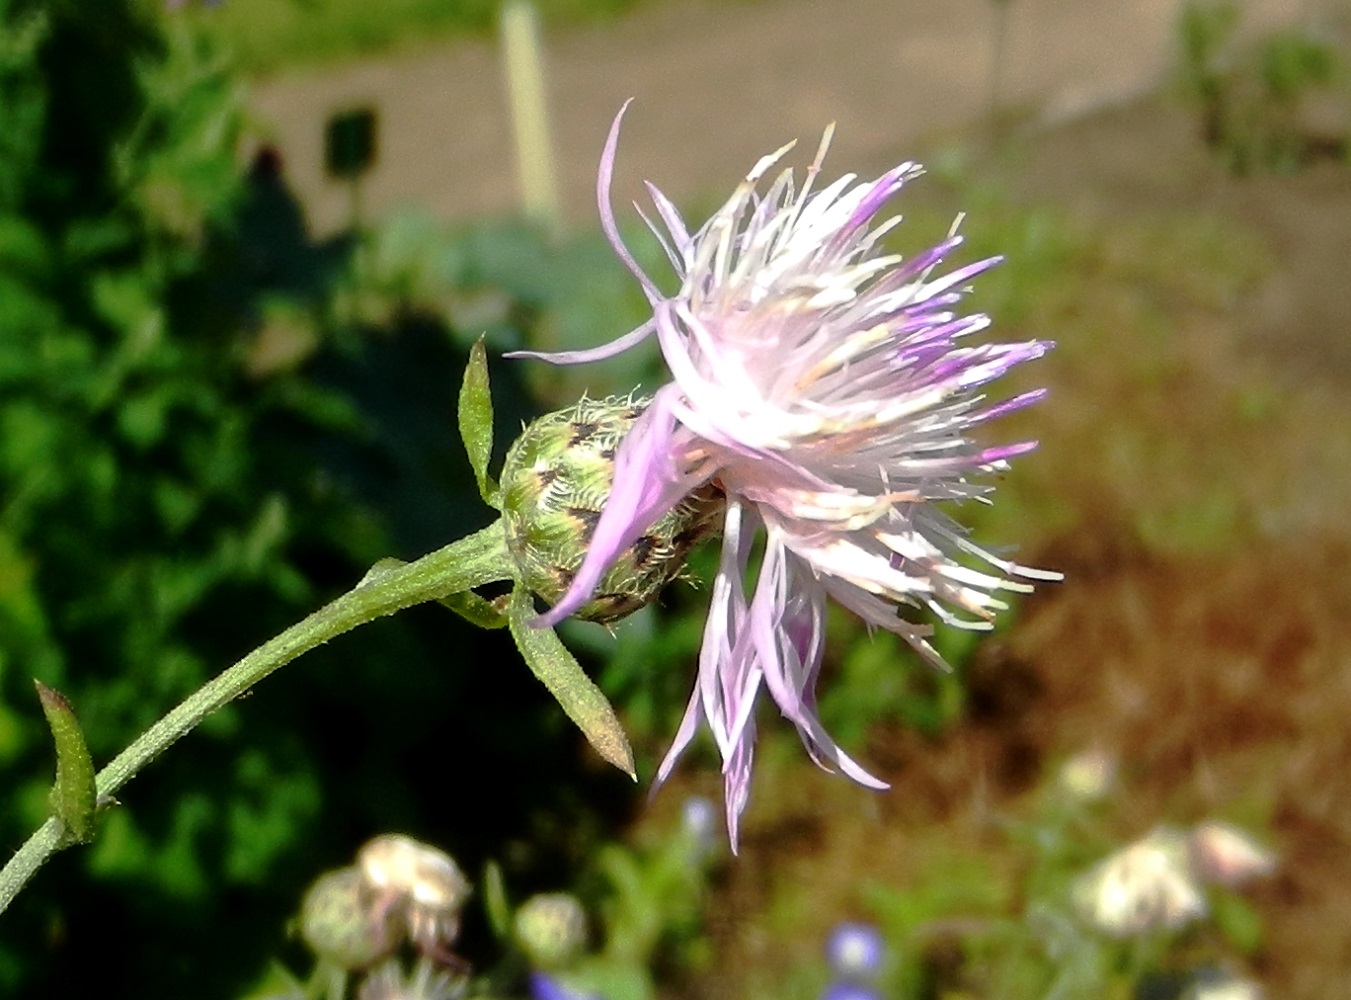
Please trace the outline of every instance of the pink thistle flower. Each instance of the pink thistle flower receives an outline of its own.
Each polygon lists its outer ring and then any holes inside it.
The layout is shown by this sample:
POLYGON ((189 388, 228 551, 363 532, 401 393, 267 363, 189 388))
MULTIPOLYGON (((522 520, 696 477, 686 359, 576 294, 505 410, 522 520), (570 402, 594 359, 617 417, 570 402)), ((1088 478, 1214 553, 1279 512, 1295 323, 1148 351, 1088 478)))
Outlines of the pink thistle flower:
POLYGON ((817 715, 815 690, 822 661, 826 597, 830 596, 871 624, 899 634, 933 664, 944 665, 928 640, 933 628, 899 616, 901 606, 925 608, 944 623, 989 630, 1003 591, 1030 592, 1026 579, 1058 580, 1059 574, 1022 567, 976 545, 933 501, 984 500, 992 488, 970 477, 1007 469, 1007 459, 1034 448, 1035 442, 981 448, 967 436, 971 428, 1042 398, 1043 390, 988 404, 983 389, 1015 365, 1048 351, 1047 342, 968 345, 965 339, 989 326, 989 317, 956 313, 968 281, 999 262, 995 257, 940 274, 937 265, 962 242, 957 233, 907 261, 879 245, 901 218, 876 219, 881 208, 922 169, 907 161, 868 183, 849 175, 813 191, 832 132, 828 128, 800 192, 786 170, 761 192, 761 181, 792 144, 761 159, 723 207, 692 234, 669 199, 648 184, 659 223, 646 218, 681 282, 674 294, 662 293, 621 242, 609 198, 622 109, 605 144, 597 183, 602 226, 617 253, 640 282, 653 308, 653 318, 606 346, 554 354, 518 353, 562 364, 604 359, 655 334, 671 373, 616 453, 613 488, 572 586, 538 624, 553 625, 582 606, 611 562, 660 516, 710 481, 726 494, 723 546, 700 656, 698 684, 656 782, 665 780, 702 721, 707 723, 722 757, 729 836, 734 848, 752 769, 757 694, 765 688, 818 764, 877 790, 888 786, 851 759, 826 732, 817 715), (759 537, 764 539, 758 574, 749 593, 746 581, 759 537))

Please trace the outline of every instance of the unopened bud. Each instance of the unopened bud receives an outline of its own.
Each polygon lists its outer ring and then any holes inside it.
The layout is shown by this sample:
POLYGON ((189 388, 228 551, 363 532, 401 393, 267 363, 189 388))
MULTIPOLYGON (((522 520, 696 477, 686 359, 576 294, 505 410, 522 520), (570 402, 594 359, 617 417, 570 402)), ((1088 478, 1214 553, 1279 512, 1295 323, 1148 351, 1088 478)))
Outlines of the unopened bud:
POLYGON ((358 866, 366 882, 387 905, 399 909, 405 914, 410 938, 424 951, 433 951, 453 941, 458 933, 460 911, 472 892, 470 884, 450 856, 436 848, 401 834, 388 834, 376 837, 363 846, 357 855, 358 866))
POLYGON ((581 954, 586 942, 586 918, 580 903, 571 895, 560 893, 535 895, 516 912, 514 920, 514 932, 517 942, 535 968, 549 970, 565 967, 581 954))
MULTIPOLYGON (((599 401, 584 399, 571 408, 540 417, 528 426, 507 454, 501 478, 507 544, 520 572, 519 580, 532 592, 552 605, 566 592, 582 562, 613 483, 615 450, 650 401, 614 397, 599 401)), ((683 569, 691 551, 715 530, 723 499, 714 487, 705 487, 664 515, 615 561, 596 588, 593 597, 575 613, 576 617, 603 623, 618 621, 649 603, 683 569)))
POLYGON ((394 913, 387 908, 381 907, 358 869, 350 867, 323 874, 309 889, 302 901, 300 922, 301 935, 317 956, 341 968, 351 970, 363 968, 392 953, 401 940, 394 913))

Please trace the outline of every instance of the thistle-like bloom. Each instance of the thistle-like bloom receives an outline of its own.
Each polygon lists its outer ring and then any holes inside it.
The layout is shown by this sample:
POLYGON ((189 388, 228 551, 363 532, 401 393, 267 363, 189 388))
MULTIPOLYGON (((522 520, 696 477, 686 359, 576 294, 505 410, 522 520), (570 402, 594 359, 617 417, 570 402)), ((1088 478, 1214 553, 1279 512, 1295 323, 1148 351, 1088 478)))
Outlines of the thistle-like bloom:
POLYGON ((657 779, 663 781, 703 720, 708 723, 723 759, 729 835, 734 846, 752 768, 755 696, 765 687, 818 764, 874 788, 887 787, 842 752, 817 718, 815 689, 822 660, 826 597, 832 597, 870 624, 899 634, 932 662, 943 662, 927 640, 933 629, 902 616, 901 608, 924 608, 947 623, 986 630, 1003 604, 998 592, 1031 590, 1020 578, 1053 579, 1058 575, 1025 568, 976 546, 933 502, 983 499, 992 488, 971 478, 1000 470, 1035 442, 983 448, 967 436, 975 426, 1038 400, 1040 391, 988 404, 984 388, 1015 365, 1045 353, 1047 343, 967 344, 990 320, 955 312, 970 280, 998 262, 990 258, 940 275, 938 265, 962 242, 956 234, 908 260, 880 245, 900 217, 877 219, 885 203, 922 170, 905 162, 872 181, 856 183, 853 174, 813 191, 831 133, 828 129, 800 192, 788 170, 761 191, 761 181, 792 144, 760 160, 724 206, 692 234, 669 199, 648 185, 660 224, 647 220, 676 272, 680 287, 668 296, 638 265, 621 240, 608 199, 622 110, 605 145, 597 181, 602 225, 615 250, 641 284, 653 309, 652 319, 608 345, 588 351, 530 355, 561 364, 611 357, 655 333, 671 374, 617 450, 612 491, 572 585, 540 623, 553 625, 583 605, 612 561, 663 514, 709 483, 726 494, 722 554, 700 656, 698 685, 657 779), (746 584, 759 552, 753 589, 746 584))

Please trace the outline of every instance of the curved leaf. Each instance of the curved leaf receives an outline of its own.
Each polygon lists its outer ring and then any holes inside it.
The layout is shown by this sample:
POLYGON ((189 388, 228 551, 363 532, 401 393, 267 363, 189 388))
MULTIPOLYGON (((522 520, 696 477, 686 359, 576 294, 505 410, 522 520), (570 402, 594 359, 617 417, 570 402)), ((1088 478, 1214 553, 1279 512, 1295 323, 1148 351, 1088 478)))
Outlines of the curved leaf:
POLYGON ((480 494, 484 501, 496 509, 501 509, 500 491, 498 485, 489 475, 487 469, 491 454, 493 438, 493 414, 483 337, 479 337, 471 349, 459 396, 458 413, 458 425, 476 480, 480 494))
POLYGON ((636 780, 632 752, 624 732, 606 697, 585 674, 576 660, 551 628, 534 628, 531 623, 537 616, 530 593, 518 585, 512 592, 508 609, 508 625, 517 646, 533 673, 541 680, 601 756, 636 780))
POLYGON ((61 693, 35 680, 38 695, 55 743, 57 756, 56 779, 50 795, 51 813, 65 825, 66 842, 89 843, 94 839, 96 803, 95 770, 84 737, 69 701, 61 693))

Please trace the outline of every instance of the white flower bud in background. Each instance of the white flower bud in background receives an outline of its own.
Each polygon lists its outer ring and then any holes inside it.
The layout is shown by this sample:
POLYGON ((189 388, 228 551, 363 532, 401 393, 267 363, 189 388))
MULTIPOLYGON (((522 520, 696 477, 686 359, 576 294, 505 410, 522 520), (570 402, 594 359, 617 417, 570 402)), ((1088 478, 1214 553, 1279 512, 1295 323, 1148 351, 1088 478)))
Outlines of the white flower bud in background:
POLYGON ((1191 862, 1200 880, 1235 889, 1253 879, 1270 875, 1276 868, 1276 856, 1258 844, 1246 833, 1228 824, 1216 821, 1207 821, 1194 826, 1189 839, 1191 862))
POLYGON ((391 954, 401 942, 402 934, 394 912, 381 906, 359 870, 350 867, 323 874, 308 890, 301 904, 300 925, 301 936, 318 957, 342 969, 351 970, 364 968, 391 954))
POLYGON ((1086 804, 1100 801, 1110 793, 1116 783, 1117 761, 1113 755, 1101 749, 1090 749, 1076 754, 1064 762, 1059 771, 1057 781, 1059 788, 1073 800, 1086 804))
POLYGON ((1103 932, 1115 937, 1130 937, 1158 929, 1176 929, 1207 913, 1207 905, 1192 874, 1187 837, 1181 832, 1161 826, 1144 838, 1116 852, 1077 880, 1072 891, 1076 906, 1089 922, 1103 932))
POLYGON ((534 895, 515 914, 513 928, 515 939, 534 968, 547 971, 564 968, 580 956, 586 944, 587 930, 585 914, 579 900, 564 892, 534 895))
POLYGON ((472 892, 471 885, 450 856, 436 848, 404 835, 388 834, 371 839, 358 853, 357 863, 364 879, 384 908, 400 912, 406 922, 409 938, 425 953, 438 953, 458 936, 460 911, 472 892))

